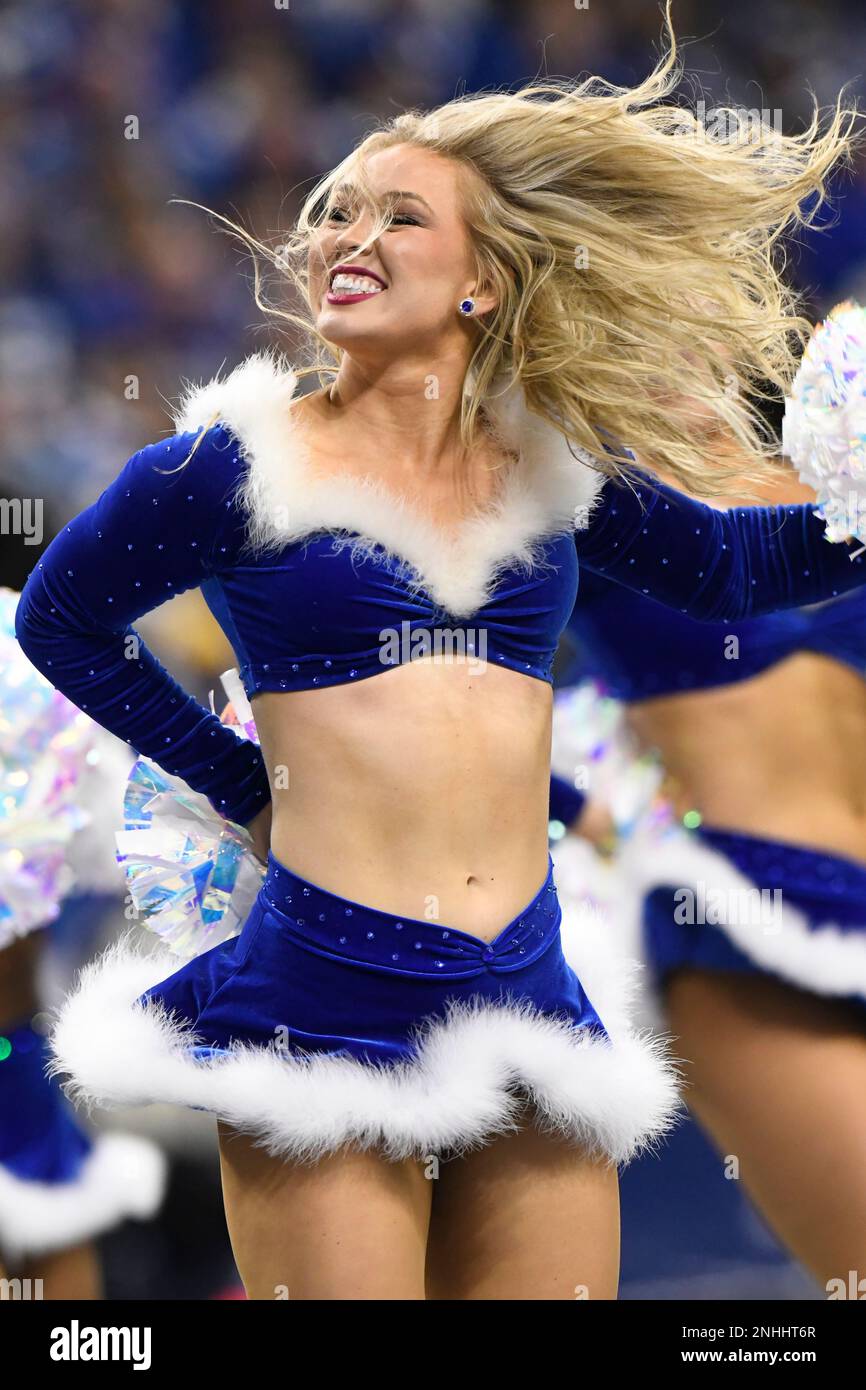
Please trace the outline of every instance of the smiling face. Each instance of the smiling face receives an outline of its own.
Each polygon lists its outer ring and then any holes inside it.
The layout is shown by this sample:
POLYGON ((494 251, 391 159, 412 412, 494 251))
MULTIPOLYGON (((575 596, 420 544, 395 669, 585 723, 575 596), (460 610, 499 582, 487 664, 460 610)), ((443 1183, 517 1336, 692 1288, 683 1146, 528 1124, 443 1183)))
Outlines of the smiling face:
POLYGON ((383 208, 391 210, 392 222, 370 247, 361 249, 374 224, 373 209, 364 206, 345 184, 334 190, 330 213, 311 241, 309 261, 310 300, 319 332, 330 342, 346 350, 387 356, 407 349, 433 354, 441 351, 451 337, 466 345, 469 321, 459 314, 458 304, 470 294, 476 299, 476 315, 495 307, 495 298, 479 296, 470 235, 460 210, 460 168, 453 162, 432 152, 401 143, 369 156, 365 164, 371 188, 383 208), (347 269, 334 277, 338 265, 347 269))

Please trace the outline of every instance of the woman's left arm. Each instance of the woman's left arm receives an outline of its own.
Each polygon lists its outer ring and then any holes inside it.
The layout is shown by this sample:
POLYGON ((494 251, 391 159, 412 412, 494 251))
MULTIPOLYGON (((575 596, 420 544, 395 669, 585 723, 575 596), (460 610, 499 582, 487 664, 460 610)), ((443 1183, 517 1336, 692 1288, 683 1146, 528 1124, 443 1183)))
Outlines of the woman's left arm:
POLYGON ((826 539, 825 524, 808 505, 738 506, 722 512, 659 482, 619 485, 609 480, 585 530, 575 532, 579 563, 613 581, 700 620, 727 621, 821 601, 866 583, 866 556, 853 557, 860 543, 831 543, 826 539))
POLYGON ((567 827, 571 826, 582 814, 586 806, 586 797, 582 791, 552 771, 550 780, 549 799, 549 819, 559 821, 567 827))

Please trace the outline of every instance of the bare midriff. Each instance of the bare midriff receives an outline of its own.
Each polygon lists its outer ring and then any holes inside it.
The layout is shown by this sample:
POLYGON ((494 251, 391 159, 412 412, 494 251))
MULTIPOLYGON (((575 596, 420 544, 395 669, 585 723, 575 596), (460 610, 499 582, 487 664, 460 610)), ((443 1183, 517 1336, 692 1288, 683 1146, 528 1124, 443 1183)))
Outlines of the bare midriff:
POLYGON ((490 941, 533 899, 546 877, 552 690, 547 682, 475 660, 452 661, 426 657, 348 685, 298 692, 260 692, 251 704, 273 791, 271 849, 275 858, 302 877, 337 894, 391 913, 450 926, 490 941))
POLYGON ((736 685, 652 699, 629 705, 629 722, 644 746, 657 748, 670 779, 668 789, 679 814, 697 810, 705 825, 822 849, 866 863, 866 681, 850 668, 827 657, 801 651, 754 678, 736 685))

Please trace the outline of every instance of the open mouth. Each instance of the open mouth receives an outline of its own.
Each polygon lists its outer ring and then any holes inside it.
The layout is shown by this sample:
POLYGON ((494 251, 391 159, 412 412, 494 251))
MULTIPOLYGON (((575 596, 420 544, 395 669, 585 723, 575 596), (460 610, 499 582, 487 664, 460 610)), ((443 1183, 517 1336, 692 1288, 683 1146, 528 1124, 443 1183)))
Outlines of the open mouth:
POLYGON ((371 298, 384 292, 388 287, 372 272, 347 269, 336 269, 331 275, 329 286, 326 296, 327 301, 334 304, 345 303, 352 303, 371 298))

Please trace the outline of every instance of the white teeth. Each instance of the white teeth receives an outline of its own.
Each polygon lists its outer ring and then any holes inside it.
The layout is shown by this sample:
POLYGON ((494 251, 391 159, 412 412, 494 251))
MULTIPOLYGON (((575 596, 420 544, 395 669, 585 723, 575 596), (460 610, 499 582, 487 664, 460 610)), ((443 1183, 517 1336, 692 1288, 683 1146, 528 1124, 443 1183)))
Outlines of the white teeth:
POLYGON ((371 294, 381 293, 383 287, 369 277, 365 276, 355 276, 343 273, 338 273, 331 282, 330 288, 332 292, 341 292, 371 294))

